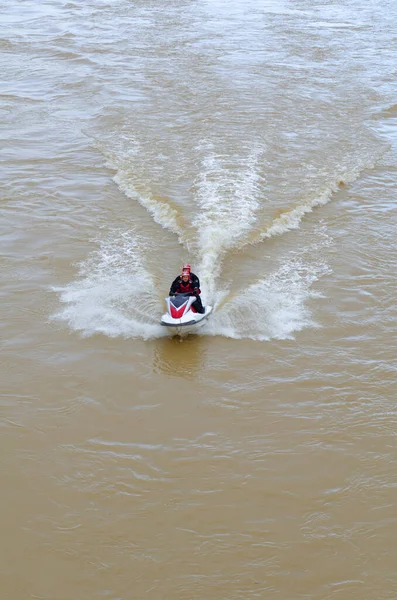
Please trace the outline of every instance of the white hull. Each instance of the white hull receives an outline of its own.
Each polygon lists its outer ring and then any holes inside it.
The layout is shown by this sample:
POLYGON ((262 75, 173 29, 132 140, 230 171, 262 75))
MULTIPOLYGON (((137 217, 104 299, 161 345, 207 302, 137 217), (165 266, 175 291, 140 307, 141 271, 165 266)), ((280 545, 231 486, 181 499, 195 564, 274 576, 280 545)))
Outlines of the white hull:
POLYGON ((161 325, 170 328, 174 334, 184 334, 193 333, 201 326, 202 326, 212 311, 212 306, 205 306, 205 313, 201 314, 190 311, 179 319, 173 318, 167 313, 162 316, 161 321, 161 325))

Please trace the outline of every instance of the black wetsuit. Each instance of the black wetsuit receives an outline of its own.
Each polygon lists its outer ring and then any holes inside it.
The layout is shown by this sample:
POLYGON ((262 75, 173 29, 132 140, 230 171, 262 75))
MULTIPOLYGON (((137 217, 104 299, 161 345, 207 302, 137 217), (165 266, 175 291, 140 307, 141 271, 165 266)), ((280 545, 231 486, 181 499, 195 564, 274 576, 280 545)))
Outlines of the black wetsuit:
POLYGON ((194 273, 190 273, 188 282, 184 283, 181 276, 179 276, 175 279, 171 285, 169 295, 173 295, 176 293, 191 293, 195 295, 196 299, 192 305, 198 313, 203 314, 205 310, 202 304, 200 296, 200 284, 199 279, 194 273))

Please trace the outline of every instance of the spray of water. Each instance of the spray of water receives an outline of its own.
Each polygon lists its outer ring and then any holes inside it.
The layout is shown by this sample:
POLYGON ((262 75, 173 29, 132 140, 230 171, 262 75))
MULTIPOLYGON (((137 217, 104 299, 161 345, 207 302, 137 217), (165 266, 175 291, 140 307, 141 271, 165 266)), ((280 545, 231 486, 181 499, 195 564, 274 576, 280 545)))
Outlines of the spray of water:
POLYGON ((147 339, 164 335, 164 331, 159 324, 159 317, 161 313, 162 299, 152 294, 156 287, 148 269, 144 267, 144 253, 148 243, 132 230, 123 232, 117 231, 108 232, 105 238, 98 241, 98 248, 80 266, 78 279, 65 287, 56 289, 64 306, 53 318, 65 322, 73 329, 86 336, 101 333, 111 337, 140 337, 147 339))
POLYGON ((312 241, 306 248, 299 251, 291 251, 282 261, 279 267, 265 277, 257 280, 241 293, 229 299, 216 313, 216 317, 210 321, 203 332, 208 335, 222 335, 237 339, 246 338, 257 340, 282 339, 291 339, 296 332, 308 327, 317 327, 318 325, 312 318, 308 303, 311 298, 318 298, 322 296, 313 285, 323 276, 330 273, 330 269, 326 261, 322 256, 324 249, 333 243, 323 224, 313 232, 312 241))

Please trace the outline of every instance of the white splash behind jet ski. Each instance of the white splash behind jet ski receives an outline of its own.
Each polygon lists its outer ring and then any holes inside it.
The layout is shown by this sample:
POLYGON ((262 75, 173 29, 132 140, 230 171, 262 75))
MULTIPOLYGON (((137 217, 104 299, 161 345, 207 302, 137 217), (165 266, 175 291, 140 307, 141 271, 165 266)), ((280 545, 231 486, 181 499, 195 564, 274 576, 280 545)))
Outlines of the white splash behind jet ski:
POLYGON ((161 318, 161 325, 173 328, 175 333, 187 333, 194 332, 208 317, 212 310, 212 306, 206 306, 203 315, 197 312, 192 305, 196 298, 190 294, 182 293, 165 299, 167 306, 167 311, 161 318))

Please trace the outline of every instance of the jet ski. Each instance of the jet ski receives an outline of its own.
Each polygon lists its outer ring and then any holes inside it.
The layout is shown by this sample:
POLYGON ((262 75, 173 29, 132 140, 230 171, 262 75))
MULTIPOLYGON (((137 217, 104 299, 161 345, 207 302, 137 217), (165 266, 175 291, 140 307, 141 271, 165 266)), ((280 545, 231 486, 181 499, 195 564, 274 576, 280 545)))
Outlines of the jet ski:
POLYGON ((167 311, 161 318, 160 322, 162 326, 173 328, 175 333, 187 333, 194 332, 208 317, 212 310, 212 306, 206 306, 203 314, 198 313, 192 305, 196 299, 194 295, 187 293, 178 293, 173 296, 165 299, 167 306, 167 311))

